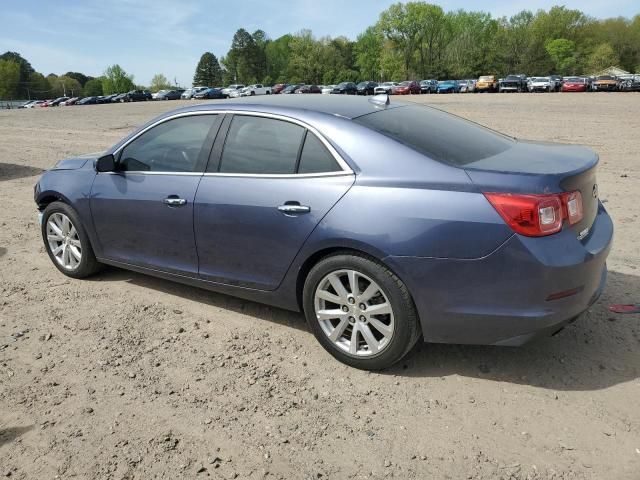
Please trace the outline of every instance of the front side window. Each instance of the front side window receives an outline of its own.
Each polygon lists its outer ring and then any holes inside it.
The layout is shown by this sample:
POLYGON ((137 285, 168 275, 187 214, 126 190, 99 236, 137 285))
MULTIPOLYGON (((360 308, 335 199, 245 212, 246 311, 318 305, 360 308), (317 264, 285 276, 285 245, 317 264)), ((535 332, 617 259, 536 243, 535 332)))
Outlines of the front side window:
POLYGON ((193 115, 169 120, 152 128, 131 142, 122 150, 118 165, 120 171, 178 172, 194 172, 201 171, 202 167, 199 165, 200 153, 208 134, 216 119, 217 115, 193 115))
POLYGON ((222 154, 219 172, 226 173, 259 174, 291 174, 295 173, 298 155, 305 130, 303 127, 289 122, 268 118, 243 115, 236 115, 231 122, 222 154))

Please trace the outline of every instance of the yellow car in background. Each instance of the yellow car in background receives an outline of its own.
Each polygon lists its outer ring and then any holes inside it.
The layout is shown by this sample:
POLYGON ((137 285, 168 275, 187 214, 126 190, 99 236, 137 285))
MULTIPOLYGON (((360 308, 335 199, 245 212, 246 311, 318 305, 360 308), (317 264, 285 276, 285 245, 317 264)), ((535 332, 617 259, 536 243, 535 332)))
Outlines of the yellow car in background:
POLYGON ((597 91, 613 91, 618 90, 618 81, 616 77, 607 75, 598 76, 593 83, 593 89, 597 91))
POLYGON ((497 76, 493 75, 488 75, 484 76, 480 76, 475 86, 475 92, 496 92, 498 88, 498 80, 497 76))

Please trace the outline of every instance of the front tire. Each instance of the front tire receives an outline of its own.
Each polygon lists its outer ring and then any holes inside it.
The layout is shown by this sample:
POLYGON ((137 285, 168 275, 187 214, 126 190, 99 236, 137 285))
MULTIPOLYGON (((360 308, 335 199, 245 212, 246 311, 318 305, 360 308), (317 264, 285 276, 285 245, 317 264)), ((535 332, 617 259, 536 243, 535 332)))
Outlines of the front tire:
POLYGON ((101 269, 101 265, 96 259, 88 236, 75 210, 67 204, 60 202, 53 202, 44 209, 41 230, 46 250, 51 260, 58 270, 67 276, 78 279, 87 277, 96 273, 101 269))
POLYGON ((303 304, 307 322, 320 344, 339 361, 356 368, 368 370, 378 370, 387 368, 403 358, 415 344, 420 335, 419 322, 413 301, 404 283, 389 269, 370 256, 345 252, 326 257, 313 267, 306 278, 303 293, 303 304))

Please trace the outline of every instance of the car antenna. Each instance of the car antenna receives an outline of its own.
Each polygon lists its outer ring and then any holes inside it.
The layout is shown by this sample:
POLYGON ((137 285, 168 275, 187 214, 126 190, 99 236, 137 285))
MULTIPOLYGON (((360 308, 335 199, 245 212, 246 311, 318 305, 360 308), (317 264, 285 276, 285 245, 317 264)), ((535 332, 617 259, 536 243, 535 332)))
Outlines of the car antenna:
POLYGON ((377 105, 381 105, 388 106, 390 103, 390 98, 388 94, 384 93, 380 94, 375 95, 369 99, 369 102, 377 105))

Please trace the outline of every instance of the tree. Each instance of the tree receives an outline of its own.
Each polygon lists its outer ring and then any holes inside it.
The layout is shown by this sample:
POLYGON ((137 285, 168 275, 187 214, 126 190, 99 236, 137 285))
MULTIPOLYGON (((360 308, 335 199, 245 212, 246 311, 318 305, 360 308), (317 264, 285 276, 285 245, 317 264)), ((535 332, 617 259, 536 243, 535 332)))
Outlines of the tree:
POLYGON ((293 37, 292 35, 287 34, 267 43, 265 47, 266 67, 267 68, 266 75, 273 82, 282 83, 288 81, 287 74, 290 58, 290 43, 293 37))
POLYGON ((160 90, 166 89, 170 89, 171 85, 165 75, 159 73, 154 75, 151 81, 150 88, 152 91, 156 92, 160 90))
POLYGON ((384 34, 398 49, 402 55, 405 79, 410 76, 410 66, 419 42, 422 37, 422 25, 420 16, 417 14, 421 7, 425 3, 413 2, 405 4, 400 3, 394 4, 380 14, 380 18, 378 22, 378 27, 384 34))
POLYGON ((83 86, 90 80, 94 77, 87 76, 79 72, 68 72, 63 75, 67 77, 73 78, 76 80, 83 86))
POLYGON ((87 96, 99 96, 103 95, 103 79, 101 78, 89 79, 84 86, 84 94, 87 96))
POLYGON ((0 59, 0 99, 13 99, 18 97, 20 77, 20 64, 13 60, 0 59))
POLYGON ((599 44, 589 57, 588 62, 589 73, 595 73, 607 67, 618 65, 619 59, 611 45, 607 43, 599 44))
POLYGON ((381 57, 380 53, 383 46, 383 39, 381 34, 375 26, 370 26, 363 33, 359 35, 354 46, 355 58, 355 63, 360 72, 361 78, 373 80, 384 80, 381 76, 381 57))
POLYGON ((134 89, 135 87, 133 80, 133 75, 127 74, 117 63, 107 68, 103 74, 102 81, 103 93, 107 95, 115 93, 124 93, 134 89))
POLYGON ((218 60, 214 54, 210 52, 205 52, 201 57, 196 68, 193 80, 193 86, 219 86, 222 82, 222 71, 218 60))
POLYGON ((561 38, 548 41, 545 46, 546 51, 555 63, 556 71, 559 74, 565 75, 571 73, 575 73, 574 69, 576 64, 575 57, 575 42, 561 38))
POLYGON ((60 76, 50 75, 46 78, 49 84, 50 97, 73 96, 82 96, 83 93, 81 84, 74 78, 69 77, 65 75, 60 76))
POLYGON ((30 75, 35 71, 29 62, 16 52, 8 51, 1 55, 0 56, 0 60, 7 60, 15 62, 19 65, 19 78, 15 95, 19 97, 26 98, 28 97, 27 89, 30 75))

